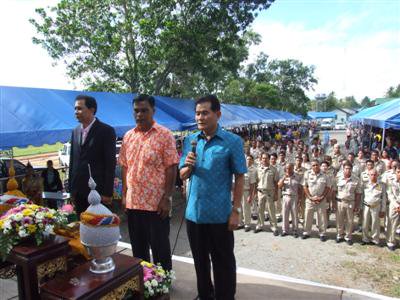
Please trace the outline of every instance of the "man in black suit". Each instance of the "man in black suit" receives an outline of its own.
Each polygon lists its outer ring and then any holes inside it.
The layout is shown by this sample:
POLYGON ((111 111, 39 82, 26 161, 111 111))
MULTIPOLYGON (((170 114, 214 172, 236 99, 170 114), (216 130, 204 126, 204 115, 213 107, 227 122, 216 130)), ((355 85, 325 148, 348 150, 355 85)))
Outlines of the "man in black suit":
POLYGON ((80 124, 73 130, 71 140, 71 149, 69 171, 69 188, 78 216, 87 209, 88 205, 87 197, 90 191, 88 186, 89 174, 88 164, 90 164, 91 172, 93 178, 97 184, 96 189, 99 193, 104 204, 111 204, 113 189, 116 160, 116 135, 114 129, 110 126, 99 121, 95 116, 97 109, 97 104, 95 98, 84 95, 78 95, 75 100, 75 115, 80 124))

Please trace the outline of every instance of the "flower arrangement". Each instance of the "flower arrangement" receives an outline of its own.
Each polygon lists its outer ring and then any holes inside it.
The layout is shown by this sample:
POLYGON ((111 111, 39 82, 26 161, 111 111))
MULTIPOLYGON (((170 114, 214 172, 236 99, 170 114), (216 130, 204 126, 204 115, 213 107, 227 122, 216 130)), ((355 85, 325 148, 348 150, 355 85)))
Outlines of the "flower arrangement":
POLYGON ((34 237, 38 246, 43 242, 43 235, 53 233, 54 226, 65 225, 67 222, 67 213, 60 210, 56 210, 32 204, 22 204, 9 210, 3 215, 0 218, 0 258, 5 259, 15 245, 17 245, 23 238, 34 237))
POLYGON ((146 299, 156 296, 167 294, 169 293, 172 282, 175 280, 175 275, 174 271, 165 271, 159 264, 157 265, 144 261, 142 261, 141 264, 143 266, 144 278, 144 295, 146 299))

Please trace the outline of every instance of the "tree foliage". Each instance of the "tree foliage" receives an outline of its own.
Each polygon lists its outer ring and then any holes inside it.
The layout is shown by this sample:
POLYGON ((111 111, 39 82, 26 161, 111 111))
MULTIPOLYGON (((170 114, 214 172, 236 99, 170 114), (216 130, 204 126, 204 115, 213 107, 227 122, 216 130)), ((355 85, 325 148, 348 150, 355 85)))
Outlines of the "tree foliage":
POLYGON ((115 91, 145 92, 168 95, 186 95, 188 90, 196 93, 215 92, 228 76, 236 74, 241 62, 248 58, 248 45, 259 40, 258 35, 248 32, 247 28, 253 21, 258 11, 269 7, 271 1, 265 1, 169 0, 61 0, 55 7, 37 9, 38 17, 30 20, 36 29, 37 35, 32 42, 43 46, 54 60, 64 62, 67 67, 67 73, 73 79, 80 79, 88 88, 115 91))
POLYGON ((248 104, 260 107, 271 108, 305 114, 308 109, 309 98, 306 96, 305 92, 313 89, 313 85, 318 83, 314 76, 314 67, 305 65, 300 61, 291 59, 283 60, 273 60, 269 61, 269 57, 264 53, 260 53, 255 62, 247 65, 244 69, 241 77, 232 79, 225 87, 220 97, 226 102, 236 102, 240 99, 248 99, 248 104))
POLYGON ((361 107, 370 107, 374 105, 370 98, 366 96, 362 99, 361 103, 361 107))
POLYGON ((391 98, 399 98, 400 96, 400 84, 398 84, 397 87, 393 87, 391 86, 386 93, 386 97, 391 98))

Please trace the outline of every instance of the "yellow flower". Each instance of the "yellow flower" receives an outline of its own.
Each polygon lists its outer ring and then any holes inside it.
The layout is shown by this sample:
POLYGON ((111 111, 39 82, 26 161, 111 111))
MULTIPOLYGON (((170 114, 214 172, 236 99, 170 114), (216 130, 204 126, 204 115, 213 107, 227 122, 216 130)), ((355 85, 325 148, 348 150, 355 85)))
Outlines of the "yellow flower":
POLYGON ((34 214, 33 210, 32 210, 28 208, 26 210, 25 208, 22 212, 23 215, 25 216, 29 216, 34 214))
POLYGON ((27 228, 29 233, 31 233, 31 234, 36 232, 36 225, 31 224, 30 226, 29 224, 27 228))
POLYGON ((2 228, 4 223, 4 221, 2 220, 0 220, 0 228, 2 228))
POLYGON ((36 210, 40 207, 38 205, 34 204, 30 204, 26 205, 26 207, 33 210, 36 210))
POLYGON ((44 215, 48 218, 52 218, 55 216, 51 213, 48 212, 44 215))
POLYGON ((146 261, 142 261, 141 264, 141 265, 146 267, 151 268, 153 267, 153 264, 146 261))

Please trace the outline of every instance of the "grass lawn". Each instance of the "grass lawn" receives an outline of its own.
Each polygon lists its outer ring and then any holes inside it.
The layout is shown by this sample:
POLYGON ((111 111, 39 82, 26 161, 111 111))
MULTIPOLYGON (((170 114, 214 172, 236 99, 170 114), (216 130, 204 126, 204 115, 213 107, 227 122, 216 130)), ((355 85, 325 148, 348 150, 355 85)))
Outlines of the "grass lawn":
POLYGON ((43 146, 37 147, 33 146, 29 146, 26 148, 20 148, 14 147, 13 149, 14 157, 25 156, 27 156, 41 154, 53 152, 57 152, 58 150, 62 148, 63 144, 61 143, 51 144, 53 145, 44 144, 43 146))

